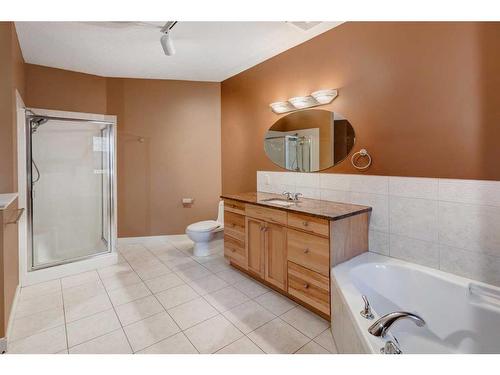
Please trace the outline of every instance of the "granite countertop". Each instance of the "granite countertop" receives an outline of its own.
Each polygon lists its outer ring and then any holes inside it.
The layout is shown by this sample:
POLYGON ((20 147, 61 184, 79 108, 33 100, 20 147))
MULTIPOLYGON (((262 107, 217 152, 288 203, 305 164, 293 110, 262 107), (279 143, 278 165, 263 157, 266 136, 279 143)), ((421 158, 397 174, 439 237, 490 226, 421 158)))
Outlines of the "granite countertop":
POLYGON ((2 193, 4 194, 0 194, 0 210, 2 210, 6 208, 17 198, 18 194, 16 193, 2 193))
POLYGON ((372 211, 372 207, 350 204, 305 198, 301 198, 298 202, 290 206, 281 206, 264 201, 271 198, 283 199, 282 195, 278 194, 259 192, 244 192, 246 193, 228 194, 224 194, 220 197, 237 201, 263 206, 286 211, 306 214, 333 221, 342 219, 359 214, 372 211))

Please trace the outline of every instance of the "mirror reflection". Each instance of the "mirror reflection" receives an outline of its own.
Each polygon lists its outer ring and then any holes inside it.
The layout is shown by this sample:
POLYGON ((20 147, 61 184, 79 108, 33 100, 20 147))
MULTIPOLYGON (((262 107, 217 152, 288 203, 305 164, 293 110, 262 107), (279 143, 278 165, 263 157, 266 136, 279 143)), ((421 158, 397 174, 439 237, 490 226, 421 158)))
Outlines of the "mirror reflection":
POLYGON ((340 114, 325 110, 311 109, 292 113, 282 117, 272 125, 265 135, 264 146, 266 154, 274 163, 287 170, 305 172, 314 172, 328 168, 344 160, 351 151, 355 141, 355 132, 349 121, 340 114))

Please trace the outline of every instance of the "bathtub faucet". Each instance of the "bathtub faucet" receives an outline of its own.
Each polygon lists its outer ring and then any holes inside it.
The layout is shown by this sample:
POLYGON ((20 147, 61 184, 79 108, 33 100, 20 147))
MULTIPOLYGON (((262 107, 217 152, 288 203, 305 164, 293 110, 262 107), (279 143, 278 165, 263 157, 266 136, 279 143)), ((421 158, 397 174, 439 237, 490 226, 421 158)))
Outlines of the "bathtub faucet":
POLYGON ((421 327, 425 325, 425 321, 420 317, 418 315, 407 312, 393 312, 385 315, 380 318, 371 325, 368 329, 369 333, 377 337, 385 337, 385 336, 392 325, 397 321, 401 319, 410 319, 414 321, 417 326, 421 327))

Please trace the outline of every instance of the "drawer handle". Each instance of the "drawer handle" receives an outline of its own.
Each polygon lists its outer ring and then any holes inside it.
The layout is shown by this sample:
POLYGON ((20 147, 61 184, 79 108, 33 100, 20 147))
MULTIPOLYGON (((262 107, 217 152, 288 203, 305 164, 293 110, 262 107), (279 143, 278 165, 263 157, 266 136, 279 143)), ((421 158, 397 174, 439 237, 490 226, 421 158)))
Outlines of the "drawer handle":
POLYGON ((236 225, 235 223, 231 223, 230 226, 234 228, 236 225))
POLYGON ((230 249, 232 253, 233 251, 233 253, 237 250, 233 249, 230 249))
POLYGON ((303 285, 304 289, 308 289, 309 288, 309 284, 307 283, 306 283, 303 285))
POLYGON ((309 252, 309 248, 305 248, 303 252, 304 252, 304 254, 310 253, 309 252))
POLYGON ((303 221, 302 225, 303 223, 303 226, 308 227, 309 226, 309 222, 307 221, 303 221))

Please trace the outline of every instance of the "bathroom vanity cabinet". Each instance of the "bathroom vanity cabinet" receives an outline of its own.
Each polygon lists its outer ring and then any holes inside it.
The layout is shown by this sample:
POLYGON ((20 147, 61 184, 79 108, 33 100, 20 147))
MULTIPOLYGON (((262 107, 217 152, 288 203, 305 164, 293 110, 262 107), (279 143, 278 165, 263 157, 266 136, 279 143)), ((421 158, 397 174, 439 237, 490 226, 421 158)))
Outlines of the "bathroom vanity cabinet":
POLYGON ((303 199, 288 206, 278 206, 267 202, 282 196, 268 193, 254 192, 221 196, 225 202, 224 231, 224 253, 232 265, 325 318, 330 318, 330 270, 332 266, 347 260, 368 250, 368 217, 371 207, 308 199, 303 199))

